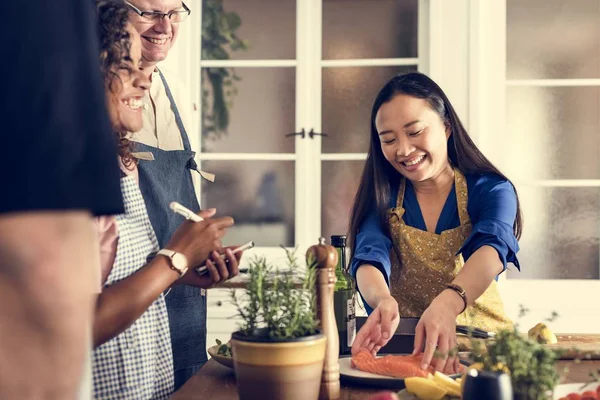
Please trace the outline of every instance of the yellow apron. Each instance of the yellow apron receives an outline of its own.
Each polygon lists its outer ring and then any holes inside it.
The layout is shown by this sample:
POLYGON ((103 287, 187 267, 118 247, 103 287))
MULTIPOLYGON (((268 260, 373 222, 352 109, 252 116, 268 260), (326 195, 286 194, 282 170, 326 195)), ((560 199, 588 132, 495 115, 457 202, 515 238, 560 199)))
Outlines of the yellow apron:
MULTIPOLYGON (((405 189, 405 178, 401 180, 396 206, 388 210, 389 226, 393 243, 390 253, 391 266, 390 285, 391 293, 398 302, 400 317, 420 317, 435 297, 445 290, 445 285, 452 282, 465 263, 462 254, 456 254, 470 234, 472 226, 467 210, 468 191, 465 176, 459 171, 455 169, 455 186, 460 226, 444 231, 440 235, 406 225, 402 218, 404 214, 403 202, 405 189)), ((467 325, 495 332, 502 329, 511 329, 513 325, 504 312, 504 307, 497 288, 497 284, 494 280, 487 290, 463 313, 457 317, 457 324, 467 325)))

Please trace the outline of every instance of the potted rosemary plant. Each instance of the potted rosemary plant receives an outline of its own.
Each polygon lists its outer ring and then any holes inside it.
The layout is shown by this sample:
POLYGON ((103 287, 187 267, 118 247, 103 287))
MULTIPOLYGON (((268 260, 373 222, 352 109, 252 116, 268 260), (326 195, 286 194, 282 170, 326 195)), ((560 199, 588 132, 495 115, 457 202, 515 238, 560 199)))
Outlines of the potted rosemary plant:
POLYGON ((256 257, 250 261, 249 280, 243 295, 239 298, 233 294, 232 299, 243 322, 239 331, 233 333, 231 341, 236 378, 240 399, 309 400, 318 398, 325 354, 326 339, 319 329, 319 323, 316 313, 316 270, 310 261, 305 273, 298 275, 293 274, 300 270, 293 253, 286 250, 289 269, 284 271, 269 265, 264 257, 256 257))

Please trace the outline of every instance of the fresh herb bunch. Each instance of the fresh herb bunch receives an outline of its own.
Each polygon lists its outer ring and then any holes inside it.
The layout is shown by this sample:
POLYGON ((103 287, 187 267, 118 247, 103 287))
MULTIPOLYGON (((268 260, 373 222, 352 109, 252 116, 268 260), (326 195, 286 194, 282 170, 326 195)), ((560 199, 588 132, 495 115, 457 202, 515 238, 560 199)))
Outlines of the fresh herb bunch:
MULTIPOLYGON (((510 374, 515 399, 524 400, 545 400, 551 397, 552 391, 558 382, 560 377, 555 364, 560 355, 557 351, 550 349, 518 332, 516 324, 513 330, 500 330, 495 338, 484 345, 481 340, 472 340, 474 362, 479 362, 483 364, 482 370, 493 371, 502 371, 510 374)), ((521 306, 519 319, 528 311, 521 306)), ((554 312, 549 322, 558 316, 554 312)))
POLYGON ((317 333, 319 322, 317 318, 315 285, 316 281, 316 270, 312 261, 309 265, 302 277, 294 274, 299 268, 295 253, 284 248, 286 252, 289 271, 284 272, 268 264, 264 256, 255 257, 250 261, 249 280, 244 293, 239 299, 232 290, 232 301, 237 310, 237 314, 244 320, 240 328, 244 335, 249 336, 260 334, 275 339, 288 339, 309 336, 317 333))
POLYGON ((216 339, 217 346, 217 353, 218 355, 222 355, 226 357, 232 357, 232 352, 230 343, 223 344, 219 339, 216 339))

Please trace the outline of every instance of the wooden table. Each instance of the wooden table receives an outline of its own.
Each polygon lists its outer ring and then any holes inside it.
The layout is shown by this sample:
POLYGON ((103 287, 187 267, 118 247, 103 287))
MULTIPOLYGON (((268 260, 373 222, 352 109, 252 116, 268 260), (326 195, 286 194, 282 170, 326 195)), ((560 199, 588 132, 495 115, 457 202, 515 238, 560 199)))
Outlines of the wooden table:
MULTIPOLYGON (((233 370, 226 367, 222 366, 213 360, 209 360, 207 364, 197 373, 178 391, 171 398, 171 400, 198 400, 202 399, 215 400, 234 400, 238 399, 235 380, 233 370)), ((579 364, 569 361, 558 361, 557 366, 561 371, 568 366, 569 372, 561 383, 586 382, 589 378, 589 371, 600 368, 600 360, 592 360, 590 361, 584 361, 579 364)), ((341 396, 340 400, 366 400, 372 395, 383 389, 360 387, 362 386, 342 386, 341 396)))

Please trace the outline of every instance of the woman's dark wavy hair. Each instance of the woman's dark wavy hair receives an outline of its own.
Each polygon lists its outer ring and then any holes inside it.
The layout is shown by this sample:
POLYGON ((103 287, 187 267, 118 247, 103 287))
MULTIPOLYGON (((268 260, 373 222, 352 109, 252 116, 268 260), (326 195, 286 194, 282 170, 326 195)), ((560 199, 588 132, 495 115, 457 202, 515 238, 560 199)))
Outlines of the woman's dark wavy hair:
MULTIPOLYGON (((127 29, 129 9, 123 0, 98 0, 97 4, 98 24, 97 28, 100 46, 101 71, 103 75, 105 87, 113 91, 115 83, 120 79, 117 72, 119 69, 128 68, 124 62, 131 61, 130 52, 131 44, 130 35, 127 29)), ((127 137, 128 132, 116 132, 118 143, 118 151, 123 163, 126 167, 130 167, 135 160, 131 153, 132 148, 130 140, 127 137)))
MULTIPOLYGON (((452 134, 448 140, 448 154, 451 165, 456 168, 464 174, 477 174, 492 173, 508 180, 481 152, 472 141, 447 97, 440 87, 431 79, 422 73, 413 72, 393 77, 381 90, 374 101, 371 114, 371 132, 370 147, 352 210, 349 231, 349 242, 352 254, 354 254, 356 236, 361 225, 369 213, 375 208, 383 228, 388 230, 387 215, 392 188, 398 186, 401 176, 384 157, 375 123, 376 116, 381 106, 392 99, 395 95, 403 94, 426 100, 431 107, 440 117, 446 126, 450 128, 452 134)), ((513 228, 515 236, 519 239, 522 232, 523 219, 517 194, 517 214, 513 228)))

